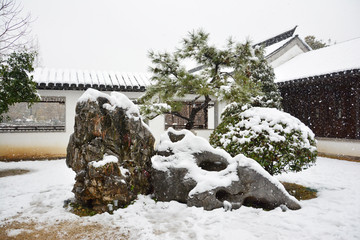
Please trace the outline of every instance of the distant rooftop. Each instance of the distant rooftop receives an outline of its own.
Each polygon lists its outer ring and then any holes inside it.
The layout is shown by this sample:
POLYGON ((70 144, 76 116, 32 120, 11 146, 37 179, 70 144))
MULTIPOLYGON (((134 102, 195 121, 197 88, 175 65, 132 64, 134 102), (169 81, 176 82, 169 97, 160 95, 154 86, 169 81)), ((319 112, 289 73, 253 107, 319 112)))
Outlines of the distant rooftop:
POLYGON ((37 84, 38 89, 55 89, 63 90, 61 89, 76 90, 84 90, 88 88, 93 88, 104 91, 130 91, 143 92, 150 84, 150 75, 145 73, 129 73, 110 71, 98 71, 59 69, 36 68, 34 72, 34 80, 37 84))
POLYGON ((339 72, 356 69, 360 69, 360 37, 355 39, 351 40, 320 49, 307 52, 299 55, 295 57, 276 68, 274 70, 276 77, 276 82, 281 82, 285 81, 305 78, 315 76, 339 72))
POLYGON ((282 41, 291 37, 294 33, 297 27, 296 25, 293 29, 286 31, 273 37, 261 42, 254 45, 253 46, 253 47, 260 46, 268 47, 272 45, 282 41))
MULTIPOLYGON (((258 46, 263 46, 265 51, 265 56, 267 57, 273 53, 274 52, 281 48, 285 45, 290 41, 293 39, 290 39, 293 35, 297 27, 296 25, 295 27, 282 33, 270 38, 253 45, 252 47, 254 48, 258 46)), ((198 66, 194 66, 190 68, 189 73, 193 73, 201 70, 205 67, 202 65, 198 66)))

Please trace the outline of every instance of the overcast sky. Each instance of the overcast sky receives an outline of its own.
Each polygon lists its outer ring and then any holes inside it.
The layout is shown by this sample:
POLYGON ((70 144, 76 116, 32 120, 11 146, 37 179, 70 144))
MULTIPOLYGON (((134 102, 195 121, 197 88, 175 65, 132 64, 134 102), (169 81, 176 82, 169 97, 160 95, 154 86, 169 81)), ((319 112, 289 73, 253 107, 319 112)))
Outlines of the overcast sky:
POLYGON ((179 46, 179 42, 190 31, 201 28, 210 34, 211 41, 220 46, 231 36, 238 41, 244 41, 248 38, 252 39, 255 43, 269 38, 298 25, 296 33, 302 37, 313 35, 325 41, 329 39, 338 42, 360 37, 360 0, 250 0, 246 1, 238 0, 136 0, 50 0, 18 0, 23 6, 25 12, 30 12, 34 20, 32 24, 32 34, 38 41, 41 59, 40 65, 44 67, 57 68, 104 70, 112 70, 132 72, 146 72, 150 63, 147 54, 150 49, 157 51, 172 50, 179 46))

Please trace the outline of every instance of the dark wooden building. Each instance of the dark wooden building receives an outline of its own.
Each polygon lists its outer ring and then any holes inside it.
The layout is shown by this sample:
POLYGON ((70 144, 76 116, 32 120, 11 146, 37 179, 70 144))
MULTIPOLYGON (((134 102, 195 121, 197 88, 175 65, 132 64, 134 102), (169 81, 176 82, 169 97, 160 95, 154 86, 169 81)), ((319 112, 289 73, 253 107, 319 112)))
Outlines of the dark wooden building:
POLYGON ((295 116, 312 129, 317 137, 354 139, 360 139, 360 68, 332 73, 283 82, 278 83, 283 99, 283 106, 285 111, 295 116))
POLYGON ((318 141, 318 152, 326 156, 342 157, 360 161, 360 38, 350 40, 327 47, 302 53, 274 68, 277 82, 283 98, 283 106, 285 111, 298 118, 313 130, 318 141))

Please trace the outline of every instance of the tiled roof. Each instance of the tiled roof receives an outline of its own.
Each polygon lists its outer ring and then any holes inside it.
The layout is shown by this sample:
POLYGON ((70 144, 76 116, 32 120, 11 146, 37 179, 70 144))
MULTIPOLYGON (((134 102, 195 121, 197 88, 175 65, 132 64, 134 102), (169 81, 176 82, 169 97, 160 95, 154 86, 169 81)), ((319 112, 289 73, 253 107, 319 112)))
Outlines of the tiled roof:
POLYGON ((317 75, 301 78, 286 81, 276 82, 279 86, 295 86, 299 84, 301 84, 305 82, 307 83, 320 82, 328 82, 332 80, 341 80, 345 78, 353 77, 359 79, 360 75, 360 68, 356 69, 352 69, 335 72, 325 74, 317 75))
POLYGON ((292 36, 294 33, 297 27, 296 25, 293 29, 286 31, 274 37, 273 37, 261 42, 254 45, 252 46, 254 47, 258 46, 262 46, 267 47, 277 43, 286 39, 292 36))
POLYGON ((139 92, 144 91, 150 84, 150 74, 142 73, 127 73, 111 71, 97 71, 58 69, 36 68, 34 72, 34 80, 37 84, 37 89, 56 89, 60 90, 64 89, 75 90, 84 90, 88 88, 92 88, 104 91, 135 91, 139 92))

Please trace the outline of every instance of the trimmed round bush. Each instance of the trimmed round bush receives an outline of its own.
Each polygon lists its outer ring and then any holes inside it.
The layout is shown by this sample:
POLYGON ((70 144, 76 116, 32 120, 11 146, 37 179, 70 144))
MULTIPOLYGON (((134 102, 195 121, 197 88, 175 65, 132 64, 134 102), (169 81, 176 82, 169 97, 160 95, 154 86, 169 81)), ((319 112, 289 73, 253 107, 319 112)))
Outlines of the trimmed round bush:
POLYGON ((226 117, 223 118, 223 122, 216 128, 210 137, 210 142, 213 147, 218 147, 225 150, 233 156, 242 154, 257 161, 272 175, 278 174, 282 172, 293 171, 298 172, 311 166, 315 163, 317 155, 316 142, 314 134, 311 130, 298 119, 289 114, 273 108, 253 107, 242 112, 231 115, 227 112, 226 117))

